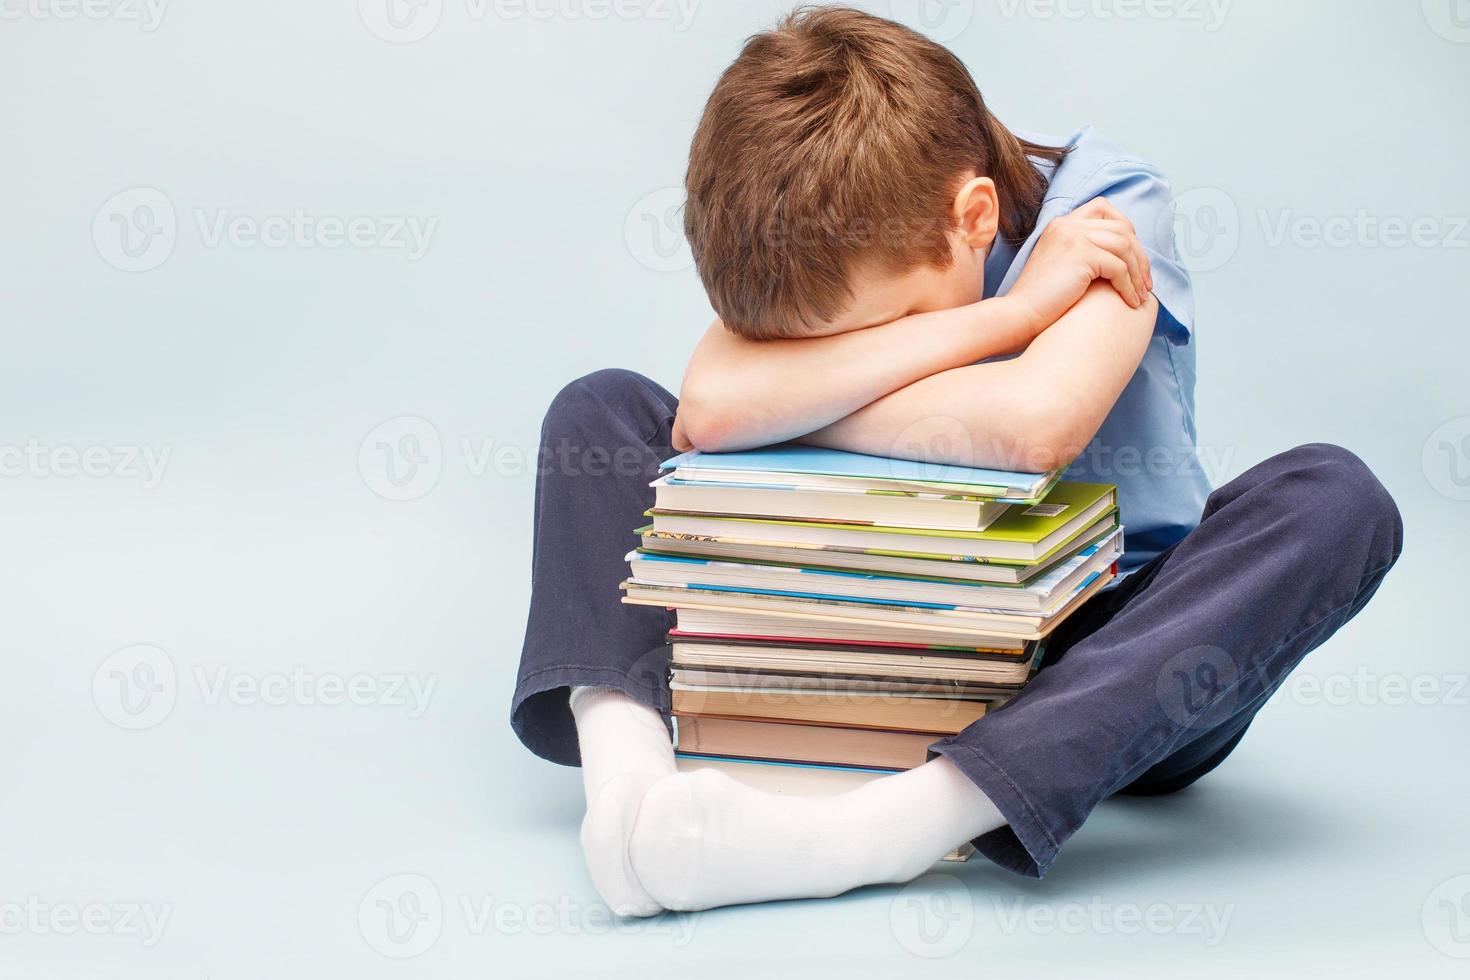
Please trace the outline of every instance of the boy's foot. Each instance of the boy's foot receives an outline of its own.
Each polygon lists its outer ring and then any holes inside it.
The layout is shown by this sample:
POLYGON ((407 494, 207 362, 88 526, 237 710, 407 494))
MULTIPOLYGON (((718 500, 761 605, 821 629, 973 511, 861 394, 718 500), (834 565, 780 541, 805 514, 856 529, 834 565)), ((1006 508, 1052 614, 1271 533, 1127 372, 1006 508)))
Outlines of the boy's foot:
POLYGON ((863 885, 911 880, 960 844, 1004 824, 1004 819, 981 791, 945 758, 907 772, 874 781, 844 794, 828 797, 790 797, 761 792, 712 769, 676 774, 653 783, 642 797, 627 848, 629 875, 653 903, 670 910, 689 911, 760 901, 833 896, 863 885))
POLYGON ((664 778, 646 773, 627 773, 607 780, 589 803, 581 828, 580 839, 590 875, 599 894, 615 914, 626 916, 653 916, 663 909, 644 889, 631 865, 628 846, 642 801, 649 788, 664 778))
POLYGON ((587 810, 580 836, 588 868, 597 890, 615 914, 649 916, 661 910, 640 885, 628 862, 627 846, 643 796, 650 786, 676 772, 672 746, 660 713, 617 689, 577 687, 569 695, 569 705, 576 722, 587 810))

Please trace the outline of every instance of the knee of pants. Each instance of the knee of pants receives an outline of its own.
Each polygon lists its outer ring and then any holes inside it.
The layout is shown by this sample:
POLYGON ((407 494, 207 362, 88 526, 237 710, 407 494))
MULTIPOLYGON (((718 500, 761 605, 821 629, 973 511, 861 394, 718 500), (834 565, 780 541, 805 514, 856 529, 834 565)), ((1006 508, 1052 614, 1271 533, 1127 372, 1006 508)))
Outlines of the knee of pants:
POLYGON ((635 372, 624 369, 603 369, 578 378, 564 386, 553 399, 543 421, 541 437, 543 447, 554 447, 561 442, 570 440, 582 445, 592 445, 611 448, 638 440, 646 444, 673 413, 673 398, 652 381, 635 372))
POLYGON ((1325 549, 1320 558, 1327 560, 1351 543, 1356 543, 1369 571, 1394 564, 1402 550, 1403 521, 1393 497, 1365 463, 1350 451, 1332 444, 1318 443, 1300 446, 1288 452, 1289 465, 1282 490, 1295 517, 1315 532, 1312 544, 1325 549))

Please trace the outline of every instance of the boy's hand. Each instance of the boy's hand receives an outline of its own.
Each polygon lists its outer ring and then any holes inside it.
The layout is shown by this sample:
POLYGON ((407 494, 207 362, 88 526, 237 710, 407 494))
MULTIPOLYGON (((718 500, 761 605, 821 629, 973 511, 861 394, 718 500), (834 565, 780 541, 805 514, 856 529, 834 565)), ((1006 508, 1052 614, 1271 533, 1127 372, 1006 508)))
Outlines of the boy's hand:
POLYGON ((1104 198, 1098 198, 1047 224, 1009 296, 1022 301, 1033 314, 1037 333, 1059 320, 1084 294, 1095 279, 1106 279, 1131 309, 1143 306, 1153 285, 1149 261, 1130 221, 1104 198))

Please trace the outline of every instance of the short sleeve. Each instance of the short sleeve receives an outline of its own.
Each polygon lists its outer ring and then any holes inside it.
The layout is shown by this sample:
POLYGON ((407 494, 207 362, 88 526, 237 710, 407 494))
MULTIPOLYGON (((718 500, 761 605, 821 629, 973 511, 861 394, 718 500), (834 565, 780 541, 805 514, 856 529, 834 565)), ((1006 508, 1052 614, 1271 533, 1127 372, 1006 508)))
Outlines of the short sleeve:
POLYGON ((1161 305, 1155 332, 1177 346, 1188 344, 1194 329, 1194 303, 1191 279, 1178 254, 1175 236, 1175 208, 1171 185, 1160 171, 1141 161, 1124 159, 1112 162, 1098 170, 1088 190, 1075 196, 1071 206, 1075 208, 1097 197, 1105 197, 1130 220, 1149 257, 1154 283, 1154 293, 1161 305))

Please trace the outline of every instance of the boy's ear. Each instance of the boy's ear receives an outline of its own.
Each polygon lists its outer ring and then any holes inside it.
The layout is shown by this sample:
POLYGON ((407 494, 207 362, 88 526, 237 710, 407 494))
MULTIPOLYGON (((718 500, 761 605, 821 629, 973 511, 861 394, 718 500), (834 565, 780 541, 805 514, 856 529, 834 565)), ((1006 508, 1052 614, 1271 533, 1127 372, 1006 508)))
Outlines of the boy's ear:
POLYGON ((988 249, 996 237, 999 220, 999 203, 994 181, 987 177, 975 177, 966 181, 957 193, 954 200, 954 216, 958 230, 967 246, 977 249, 988 249))

